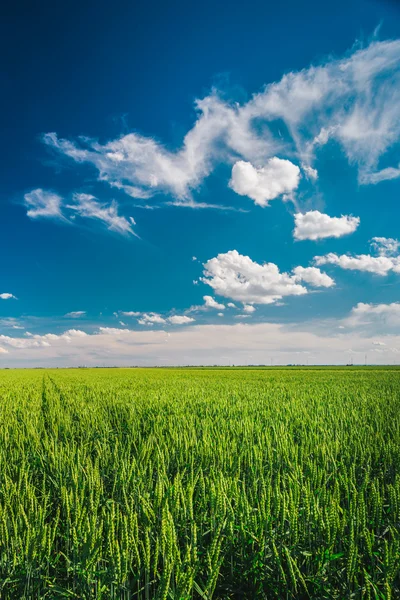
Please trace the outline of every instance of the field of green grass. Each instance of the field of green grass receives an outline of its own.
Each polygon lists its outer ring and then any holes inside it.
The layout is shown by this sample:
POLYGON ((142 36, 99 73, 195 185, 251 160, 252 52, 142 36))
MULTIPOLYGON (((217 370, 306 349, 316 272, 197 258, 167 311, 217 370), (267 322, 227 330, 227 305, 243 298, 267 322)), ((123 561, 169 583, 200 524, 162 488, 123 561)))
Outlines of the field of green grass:
POLYGON ((243 369, 239 370, 152 369, 0 371, 0 599, 26 599, 212 599, 313 599, 400 599, 400 370, 393 368, 307 369, 243 369))

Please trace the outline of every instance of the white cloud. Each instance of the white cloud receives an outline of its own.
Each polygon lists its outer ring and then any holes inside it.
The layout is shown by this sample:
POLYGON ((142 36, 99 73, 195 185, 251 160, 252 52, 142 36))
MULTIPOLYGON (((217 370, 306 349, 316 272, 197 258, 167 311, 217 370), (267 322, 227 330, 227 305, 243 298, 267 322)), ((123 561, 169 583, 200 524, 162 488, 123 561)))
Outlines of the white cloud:
POLYGON ((164 324, 166 323, 166 319, 161 316, 160 314, 152 312, 148 313, 142 313, 141 317, 138 321, 139 324, 143 325, 164 324))
POLYGON ((232 176, 229 185, 237 194, 247 196, 254 200, 255 203, 263 207, 268 206, 269 201, 284 194, 288 194, 298 188, 300 177, 300 169, 290 161, 276 157, 271 157, 263 167, 257 168, 253 166, 250 162, 240 161, 236 162, 232 169, 232 176))
POLYGON ((247 313, 252 313, 256 311, 256 309, 253 305, 249 305, 245 304, 243 307, 244 312, 247 313))
POLYGON ((56 193, 38 188, 24 195, 24 202, 27 209, 27 216, 33 219, 40 218, 53 218, 65 220, 61 210, 62 198, 56 193))
POLYGON ((133 217, 126 218, 122 216, 118 215, 118 206, 117 202, 113 200, 111 204, 101 203, 92 195, 81 193, 76 193, 72 195, 73 204, 66 204, 62 197, 52 192, 40 189, 36 189, 24 196, 25 204, 28 208, 27 215, 31 218, 57 218, 71 224, 77 215, 80 217, 100 220, 107 226, 109 230, 115 231, 121 234, 131 234, 136 235, 132 228, 136 223, 133 217))
POLYGON ((128 334, 132 331, 127 328, 122 329, 120 328, 100 327, 99 328, 99 333, 101 334, 113 336, 119 336, 124 334, 128 334))
POLYGON ((310 166, 303 163, 302 168, 305 173, 307 178, 312 180, 315 181, 318 179, 318 171, 310 166))
POLYGON ((353 233, 357 228, 360 222, 359 217, 348 216, 334 217, 322 213, 317 210, 313 210, 305 213, 297 213, 295 216, 295 221, 294 238, 297 240, 317 240, 331 237, 336 238, 353 233))
POLYGON ((392 256, 399 252, 400 243, 397 239, 381 237, 374 237, 371 241, 371 245, 378 254, 382 256, 392 256))
POLYGON ((6 317, 0 319, 0 326, 4 328, 20 330, 24 330, 25 328, 18 319, 17 319, 13 317, 6 317))
MULTIPOLYGON (((295 157, 301 165, 307 165, 306 174, 313 176, 313 160, 322 145, 332 140, 339 144, 350 162, 358 167, 360 183, 373 183, 398 176, 398 165, 390 165, 384 169, 379 169, 379 160, 400 141, 400 40, 388 41, 374 41, 364 48, 359 46, 342 59, 330 59, 320 65, 285 74, 280 81, 266 85, 261 92, 242 105, 224 102, 216 91, 196 103, 197 120, 184 138, 182 145, 177 151, 171 151, 165 146, 149 137, 131 133, 101 145, 96 139, 81 137, 76 141, 61 139, 54 133, 46 134, 43 139, 50 147, 78 162, 92 165, 98 171, 98 178, 134 197, 145 199, 160 193, 168 193, 192 206, 191 194, 221 161, 230 164, 243 160, 259 167, 278 155, 295 157), (277 122, 282 122, 284 127, 275 128, 277 122)), ((257 183, 249 189, 256 201, 264 203, 275 194, 281 193, 260 182, 257 171, 257 183)))
POLYGON ((72 311, 70 312, 65 314, 64 317, 69 318, 73 318, 73 319, 82 317, 86 315, 86 311, 72 311))
POLYGON ((122 234, 135 234, 131 226, 136 223, 132 217, 128 220, 124 217, 118 215, 118 204, 114 200, 109 205, 98 202, 94 196, 82 193, 73 195, 74 204, 67 205, 67 208, 77 213, 80 217, 97 219, 105 223, 109 230, 122 234))
POLYGON ((85 332, 78 330, 72 329, 66 331, 60 335, 49 333, 42 335, 34 335, 26 332, 26 337, 22 338, 0 335, 0 343, 7 346, 18 349, 27 349, 49 347, 54 343, 62 342, 71 343, 71 341, 79 338, 83 338, 87 336, 85 332))
POLYGON ((357 327, 373 325, 377 326, 381 328, 385 326, 391 327, 400 326, 400 302, 395 302, 387 304, 372 304, 359 302, 352 310, 350 315, 346 321, 347 324, 353 327, 357 327))
MULTIPOLYGON (((184 315, 180 315, 162 316, 161 314, 152 312, 126 311, 127 312, 121 311, 119 313, 115 313, 116 316, 121 315, 132 317, 138 317, 138 323, 141 325, 153 326, 154 325, 165 325, 166 323, 170 323, 174 325, 182 325, 190 323, 195 321, 195 319, 191 317, 184 315)), ((121 326, 126 324, 121 321, 120 322, 121 326)))
MULTIPOLYGON (((376 337, 375 333, 369 337, 363 329, 359 333, 357 329, 336 335, 324 330, 315 332, 311 325, 315 326, 315 322, 298 324, 294 327, 276 323, 201 325, 172 329, 169 334, 160 329, 150 330, 134 330, 103 327, 93 334, 70 330, 60 335, 49 334, 16 338, 0 335, 0 345, 3 349, 2 365, 7 366, 51 366, 140 365, 144 366, 189 364, 193 365, 232 364, 269 364, 272 357, 275 364, 297 363, 299 354, 312 355, 315 364, 343 364, 347 362, 346 354, 350 348, 354 363, 364 363, 364 357, 376 337)), ((400 348, 400 337, 389 332, 384 338, 388 356, 398 356, 400 348)), ((377 354, 374 360, 383 364, 388 361, 386 354, 377 354)))
POLYGON ((396 179, 400 177, 400 167, 389 167, 379 171, 365 175, 364 179, 364 183, 376 184, 384 181, 396 179))
POLYGON ((203 295, 204 304, 200 305, 194 305, 187 309, 187 313, 212 310, 213 309, 220 310, 225 310, 225 305, 216 301, 213 297, 208 295, 203 295))
POLYGON ((186 324, 187 324, 196 320, 192 318, 184 315, 180 316, 181 315, 175 315, 168 317, 168 319, 167 319, 170 323, 179 325, 186 324))
POLYGON ((223 310, 225 309, 225 305, 221 303, 218 303, 212 296, 206 295, 202 297, 205 303, 205 307, 214 309, 223 310))
POLYGON ((16 299, 16 298, 13 294, 9 293, 1 293, 0 295, 0 299, 5 300, 12 299, 16 299))
POLYGON ((204 264, 204 275, 202 281, 213 288, 218 295, 245 303, 271 304, 285 296, 307 294, 307 289, 298 283, 296 277, 285 273, 280 273, 279 268, 273 263, 259 264, 253 261, 247 256, 240 255, 235 249, 224 254, 220 254, 216 257, 211 259, 204 264))
POLYGON ((329 276, 325 273, 321 272, 320 268, 312 267, 305 267, 299 266, 295 268, 294 267, 293 272, 298 281, 300 282, 302 281, 311 285, 314 287, 323 287, 327 288, 331 287, 335 285, 335 281, 329 276))
POLYGON ((236 308, 236 305, 234 303, 230 302, 226 304, 228 305, 227 306, 230 308, 236 308))
POLYGON ((343 269, 350 270, 357 270, 376 274, 384 277, 390 271, 400 272, 400 265, 398 257, 392 258, 384 256, 375 257, 367 254, 353 256, 345 255, 338 255, 334 253, 330 253, 326 255, 314 257, 314 260, 317 265, 323 265, 330 264, 338 266, 343 269))

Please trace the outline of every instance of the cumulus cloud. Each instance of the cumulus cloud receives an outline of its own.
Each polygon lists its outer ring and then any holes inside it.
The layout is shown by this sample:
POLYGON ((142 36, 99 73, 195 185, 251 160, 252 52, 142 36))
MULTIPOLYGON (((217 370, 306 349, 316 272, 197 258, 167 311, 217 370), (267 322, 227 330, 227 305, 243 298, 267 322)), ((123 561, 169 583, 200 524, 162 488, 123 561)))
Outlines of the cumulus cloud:
POLYGON ((73 195, 74 204, 66 205, 69 209, 76 212, 80 217, 97 219, 103 222, 109 230, 122 234, 135 234, 132 227, 135 223, 133 217, 129 220, 122 216, 118 215, 118 204, 114 200, 109 205, 98 202, 94 196, 81 193, 73 195))
POLYGON ((295 216, 295 221, 294 238, 297 240, 317 240, 327 238, 338 238, 345 235, 353 233, 357 228, 360 222, 359 217, 348 216, 332 217, 317 210, 313 210, 305 213, 297 213, 295 216))
POLYGON ((306 294, 307 290, 304 286, 300 285, 296 276, 280 272, 278 267, 273 263, 258 264, 246 256, 239 254, 235 249, 224 254, 220 254, 216 257, 211 259, 204 264, 204 273, 203 282, 213 288, 214 292, 221 296, 248 304, 256 303, 261 304, 271 304, 285 296, 306 294))
POLYGON ((236 162, 232 169, 232 176, 229 185, 237 194, 250 197, 257 204, 264 207, 269 205, 269 201, 283 195, 294 191, 298 187, 300 178, 300 168, 288 160, 272 156, 263 167, 257 168, 253 166, 250 162, 240 161, 236 162))
POLYGON ((304 165, 303 163, 302 168, 307 178, 311 180, 316 181, 318 178, 318 171, 314 168, 308 165, 304 165))
POLYGON ((61 210, 62 198, 56 193, 38 188, 24 195, 24 202, 27 209, 27 216, 32 219, 43 218, 51 218, 65 220, 61 210))
POLYGON ((250 314, 256 311, 256 309, 253 305, 249 305, 245 304, 243 307, 244 312, 246 313, 250 313, 250 314))
MULTIPOLYGON (((140 325, 145 325, 149 326, 158 325, 164 325, 168 323, 175 325, 181 325, 188 324, 195 321, 195 319, 191 317, 184 315, 177 315, 175 314, 168 316, 153 312, 127 311, 122 311, 113 314, 117 317, 120 315, 124 315, 126 317, 137 317, 137 320, 140 325)), ((121 326, 126 324, 121 321, 120 322, 121 326)))
POLYGON ((377 304, 359 302, 352 310, 350 316, 346 321, 348 325, 355 327, 373 325, 394 327, 400 325, 400 302, 395 302, 387 304, 383 303, 377 304))
POLYGON ((160 314, 152 312, 148 313, 142 313, 140 319, 138 319, 138 323, 141 325, 166 324, 166 319, 161 316, 160 314))
POLYGON ((15 299, 17 298, 12 294, 10 293, 1 293, 0 295, 0 299, 4 300, 15 299))
POLYGON ((172 324, 181 325, 190 323, 195 321, 195 319, 187 316, 185 315, 173 315, 167 318, 167 320, 172 324))
POLYGON ((0 344, 19 349, 25 349, 49 347, 54 343, 61 342, 69 343, 74 339, 87 337, 86 333, 80 330, 70 329, 60 335, 49 333, 43 335, 35 334, 35 335, 27 333, 25 338, 12 337, 4 335, 0 335, 0 344))
MULTIPOLYGON (((230 164, 239 163, 233 178, 235 187, 261 204, 282 193, 282 186, 271 187, 258 170, 274 157, 287 155, 296 158, 308 177, 315 178, 314 157, 321 147, 331 140, 339 144, 350 163, 358 166, 359 182, 366 184, 394 178, 400 174, 397 164, 380 169, 379 160, 400 141, 400 40, 387 41, 374 41, 364 48, 358 46, 343 58, 327 60, 321 64, 285 74, 280 81, 268 84, 244 104, 226 102, 215 90, 201 100, 196 100, 197 120, 185 136, 179 150, 170 150, 161 143, 138 133, 130 133, 102 144, 96 139, 82 136, 76 140, 61 139, 54 133, 45 134, 43 139, 48 146, 78 163, 91 165, 98 172, 98 179, 125 191, 128 195, 145 200, 159 193, 167 193, 194 207, 192 193, 221 161, 230 164), (240 160, 251 165, 247 170, 240 166, 240 160), (276 123, 283 123, 278 135, 276 123)), ((290 187, 295 185, 295 174, 293 169, 290 187)))
POLYGON ((221 303, 216 301, 212 296, 208 295, 203 295, 204 304, 200 305, 194 305, 187 309, 186 313, 196 312, 207 311, 215 309, 220 311, 226 309, 225 305, 221 303))
POLYGON ((329 264, 338 266, 343 269, 348 270, 354 270, 367 272, 382 276, 386 276, 389 271, 400 272, 400 262, 398 257, 391 258, 386 256, 377 256, 377 257, 366 254, 353 256, 347 255, 338 255, 334 253, 330 253, 326 255, 313 257, 316 265, 324 265, 329 264))
POLYGON ((225 305, 216 301, 212 296, 206 295, 203 298, 205 304, 203 305, 207 308, 211 308, 214 309, 223 310, 225 309, 225 305))
POLYGON ((68 318, 72 318, 74 319, 82 317, 86 315, 86 311, 72 311, 70 312, 65 314, 64 317, 68 318))
POLYGON ((112 336, 119 336, 124 334, 128 334, 132 331, 131 330, 127 328, 121 329, 122 328, 103 327, 99 327, 99 333, 102 334, 112 336))
POLYGON ((382 256, 392 256, 397 254, 400 246, 400 242, 396 239, 383 237, 374 237, 371 241, 371 245, 378 254, 382 256))
POLYGON ((309 284, 314 287, 323 287, 327 288, 331 287, 335 285, 335 281, 329 276, 325 273, 321 272, 320 268, 312 267, 305 267, 299 266, 293 269, 293 271, 296 279, 300 282, 302 281, 309 284))

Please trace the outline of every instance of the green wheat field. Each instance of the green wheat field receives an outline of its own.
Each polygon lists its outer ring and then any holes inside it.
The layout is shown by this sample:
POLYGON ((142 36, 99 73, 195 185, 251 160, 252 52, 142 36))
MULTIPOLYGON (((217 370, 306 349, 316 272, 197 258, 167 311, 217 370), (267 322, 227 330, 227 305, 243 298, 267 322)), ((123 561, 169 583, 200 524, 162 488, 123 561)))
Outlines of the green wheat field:
POLYGON ((262 369, 121 369, 0 371, 0 599, 7 599, 215 599, 387 599, 400 599, 400 368, 346 368, 262 369))

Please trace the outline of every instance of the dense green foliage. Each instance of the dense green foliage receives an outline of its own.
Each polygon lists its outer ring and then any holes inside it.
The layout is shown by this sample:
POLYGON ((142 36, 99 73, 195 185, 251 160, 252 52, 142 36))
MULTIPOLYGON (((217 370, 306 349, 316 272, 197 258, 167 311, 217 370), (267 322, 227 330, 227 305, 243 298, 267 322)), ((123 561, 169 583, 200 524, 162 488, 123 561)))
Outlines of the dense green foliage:
POLYGON ((96 599, 280 599, 399 599, 400 595, 400 375, 399 369, 249 370, 129 370, 1 371, 0 375, 0 599, 63 598, 96 599))

